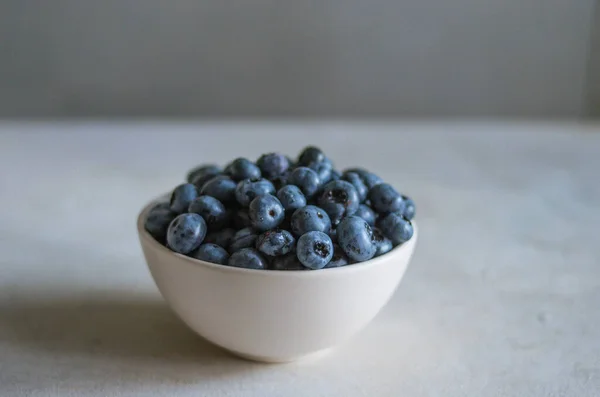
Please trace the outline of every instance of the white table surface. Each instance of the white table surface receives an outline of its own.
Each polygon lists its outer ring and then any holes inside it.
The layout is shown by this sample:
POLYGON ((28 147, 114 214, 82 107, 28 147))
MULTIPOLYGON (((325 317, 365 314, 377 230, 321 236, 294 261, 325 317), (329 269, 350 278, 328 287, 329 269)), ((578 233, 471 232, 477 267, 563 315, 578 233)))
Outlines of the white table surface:
POLYGON ((33 123, 0 122, 0 396, 292 396, 391 396, 600 396, 600 127, 574 124, 512 123, 266 123, 33 123), (421 236, 414 259, 393 300, 367 329, 323 359, 284 365, 261 365, 236 359, 196 337, 166 307, 152 281, 141 254, 135 230, 136 212, 151 198, 179 183, 188 168, 201 162, 221 162, 239 155, 255 158, 261 153, 276 150, 294 154, 309 142, 322 146, 341 168, 364 164, 416 199, 421 236))

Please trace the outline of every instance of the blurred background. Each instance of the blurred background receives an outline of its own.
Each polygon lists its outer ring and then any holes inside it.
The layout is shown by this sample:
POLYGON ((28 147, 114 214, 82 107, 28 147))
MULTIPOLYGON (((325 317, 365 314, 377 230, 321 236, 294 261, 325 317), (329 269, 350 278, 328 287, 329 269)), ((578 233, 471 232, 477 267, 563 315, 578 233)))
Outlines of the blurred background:
POLYGON ((294 117, 347 116, 472 117, 582 118, 600 116, 600 12, 595 0, 370 0, 279 1, 271 0, 114 0, 92 1, 70 0, 4 0, 0 2, 0 118, 139 117, 294 117))

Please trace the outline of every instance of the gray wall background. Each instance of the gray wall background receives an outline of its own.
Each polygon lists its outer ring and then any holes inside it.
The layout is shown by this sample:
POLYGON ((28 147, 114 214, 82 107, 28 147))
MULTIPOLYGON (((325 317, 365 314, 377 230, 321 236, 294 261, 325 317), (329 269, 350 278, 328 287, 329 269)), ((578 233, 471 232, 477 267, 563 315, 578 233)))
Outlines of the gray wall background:
POLYGON ((597 27, 600 22, 595 0, 334 0, 308 1, 251 0, 0 0, 0 117, 143 116, 481 116, 574 117, 600 114, 600 37, 597 27))

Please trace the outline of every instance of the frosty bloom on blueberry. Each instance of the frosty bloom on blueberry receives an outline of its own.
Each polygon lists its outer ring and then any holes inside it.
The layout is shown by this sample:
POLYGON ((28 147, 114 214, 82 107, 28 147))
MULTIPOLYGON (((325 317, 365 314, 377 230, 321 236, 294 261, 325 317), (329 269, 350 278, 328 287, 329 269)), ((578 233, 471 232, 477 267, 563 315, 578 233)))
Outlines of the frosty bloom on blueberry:
POLYGON ((159 202, 148 211, 144 224, 146 231, 158 242, 174 252, 217 265, 259 270, 287 271, 331 269, 349 266, 386 254, 411 239, 414 232, 415 202, 373 172, 361 167, 353 167, 340 172, 322 150, 314 146, 309 146, 301 151, 296 160, 277 152, 263 154, 255 162, 245 157, 237 157, 224 167, 214 164, 199 165, 186 174, 186 182, 175 187, 168 202, 159 202))

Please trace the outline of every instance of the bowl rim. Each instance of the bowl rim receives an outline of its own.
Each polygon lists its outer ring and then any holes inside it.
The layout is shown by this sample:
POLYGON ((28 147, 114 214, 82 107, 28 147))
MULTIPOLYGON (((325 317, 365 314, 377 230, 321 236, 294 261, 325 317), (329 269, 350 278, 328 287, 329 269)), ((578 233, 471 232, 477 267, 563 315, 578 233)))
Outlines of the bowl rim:
POLYGON ((143 243, 155 249, 171 255, 192 265, 200 265, 215 270, 225 272, 233 272, 280 277, 313 277, 316 275, 329 275, 355 272, 370 269, 390 260, 393 256, 408 253, 410 261, 418 236, 418 228, 416 222, 411 220, 414 230, 412 238, 408 241, 399 246, 395 247, 387 253, 375 258, 366 261, 339 267, 318 269, 318 271, 294 270, 250 269, 217 264, 196 259, 173 251, 161 244, 148 233, 144 226, 144 222, 149 211, 153 207, 164 200, 168 195, 164 194, 148 202, 142 209, 138 215, 137 220, 137 228, 138 234, 143 243))

